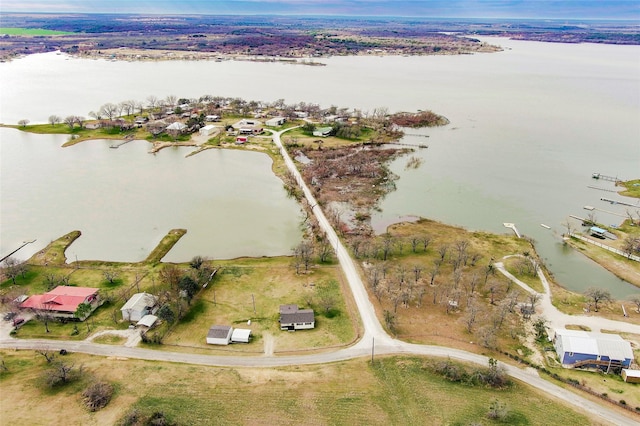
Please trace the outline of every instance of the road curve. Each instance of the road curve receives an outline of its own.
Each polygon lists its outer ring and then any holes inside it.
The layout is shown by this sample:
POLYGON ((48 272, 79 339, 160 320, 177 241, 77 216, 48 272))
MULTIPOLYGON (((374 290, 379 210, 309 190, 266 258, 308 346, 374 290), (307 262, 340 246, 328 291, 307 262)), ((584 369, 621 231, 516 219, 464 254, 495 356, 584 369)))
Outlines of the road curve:
MULTIPOLYGON (((223 367, 272 367, 329 363, 376 355, 404 354, 425 356, 446 357, 456 360, 488 366, 488 358, 474 353, 438 346, 410 344, 391 338, 383 329, 375 314, 375 310, 369 299, 364 285, 353 260, 324 215, 295 165, 281 143, 280 136, 284 131, 272 133, 274 141, 280 150, 287 166, 298 182, 315 214, 321 227, 335 248, 337 257, 345 274, 360 314, 364 329, 364 336, 354 345, 337 351, 303 355, 277 356, 219 356, 172 352, 140 348, 99 344, 87 341, 60 341, 41 339, 32 339, 28 340, 11 338, 7 333, 0 333, 0 348, 29 350, 44 349, 58 351, 62 349, 69 351, 101 356, 171 362, 223 367)), ((604 422, 616 425, 638 425, 637 421, 605 406, 597 404, 581 396, 560 387, 539 377, 536 371, 520 369, 514 366, 501 363, 510 376, 542 391, 555 398, 571 405, 577 410, 597 417, 604 422)))

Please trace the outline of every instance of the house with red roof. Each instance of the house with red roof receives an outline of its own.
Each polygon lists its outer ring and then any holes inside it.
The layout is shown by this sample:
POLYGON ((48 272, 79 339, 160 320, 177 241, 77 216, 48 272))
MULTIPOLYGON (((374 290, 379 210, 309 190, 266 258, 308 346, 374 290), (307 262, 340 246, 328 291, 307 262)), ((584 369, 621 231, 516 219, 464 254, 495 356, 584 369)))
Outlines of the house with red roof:
MULTIPOLYGON (((79 305, 85 303, 91 305, 93 312, 101 303, 97 288, 78 287, 70 286, 59 286, 48 292, 40 295, 32 295, 19 306, 24 309, 31 309, 36 312, 46 312, 57 318, 74 318, 79 305)), ((86 317, 79 319, 81 320, 87 319, 86 317)))

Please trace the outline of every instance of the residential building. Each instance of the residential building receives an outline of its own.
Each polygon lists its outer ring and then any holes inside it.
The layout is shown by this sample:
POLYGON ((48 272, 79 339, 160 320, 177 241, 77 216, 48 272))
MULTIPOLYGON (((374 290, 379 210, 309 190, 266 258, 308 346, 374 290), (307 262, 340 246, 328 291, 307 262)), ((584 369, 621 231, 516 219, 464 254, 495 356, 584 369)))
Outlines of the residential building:
POLYGON ((123 320, 133 322, 139 321, 146 315, 153 314, 157 311, 158 307, 157 308, 158 301, 156 297, 147 293, 136 293, 125 303, 121 309, 123 320))
MULTIPOLYGON (((27 309, 31 309, 36 312, 45 312, 54 317, 61 318, 74 318, 79 305, 85 303, 90 305, 93 312, 101 303, 97 288, 92 288, 68 286, 59 286, 48 292, 40 295, 33 295, 20 304, 20 308, 27 309)), ((78 319, 83 320, 87 317, 78 319)))
POLYGON ((299 309, 297 305, 280 305, 280 324, 281 330, 290 330, 313 329, 315 326, 315 320, 314 311, 311 309, 299 309))
POLYGON ((632 349, 630 343, 624 340, 619 335, 598 333, 575 330, 556 329, 553 343, 561 363, 566 367, 577 367, 598 368, 609 371, 612 368, 628 368, 634 358, 632 349))

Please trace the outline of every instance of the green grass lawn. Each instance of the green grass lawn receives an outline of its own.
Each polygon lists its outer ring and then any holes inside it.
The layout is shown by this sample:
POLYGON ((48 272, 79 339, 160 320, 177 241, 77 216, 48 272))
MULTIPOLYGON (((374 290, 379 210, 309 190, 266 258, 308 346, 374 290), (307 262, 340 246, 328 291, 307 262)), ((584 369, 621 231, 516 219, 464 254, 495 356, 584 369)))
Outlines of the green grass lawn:
POLYGON ((66 35, 73 34, 72 32, 68 32, 51 30, 32 28, 16 28, 0 27, 0 34, 14 35, 25 36, 43 36, 62 35, 66 35))

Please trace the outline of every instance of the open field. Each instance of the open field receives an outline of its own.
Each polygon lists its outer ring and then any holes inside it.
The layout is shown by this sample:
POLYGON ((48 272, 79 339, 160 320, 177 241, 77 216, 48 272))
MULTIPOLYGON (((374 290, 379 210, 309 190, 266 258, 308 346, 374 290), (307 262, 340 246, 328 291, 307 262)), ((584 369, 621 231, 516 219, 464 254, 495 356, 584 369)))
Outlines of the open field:
POLYGON ((494 424, 486 416, 491 403, 496 400, 506 405, 506 424, 535 425, 596 424, 580 414, 539 394, 517 382, 507 389, 499 390, 450 382, 431 372, 428 359, 413 357, 378 358, 372 368, 370 361, 361 359, 327 365, 264 369, 248 368, 218 368, 118 359, 110 359, 107 365, 102 358, 73 354, 61 357, 65 362, 82 365, 86 374, 85 378, 52 391, 39 386, 42 370, 47 367, 44 358, 32 352, 0 352, 8 371, 0 373, 3 391, 0 395, 1 406, 13 408, 3 411, 3 421, 12 424, 66 424, 73 418, 78 424, 93 425, 114 424, 136 409, 141 418, 159 410, 178 425, 207 424, 215 420, 215 424, 332 424, 336 425, 441 424, 494 424), (117 391, 107 407, 91 414, 82 405, 79 395, 88 384, 92 376, 112 383, 117 391), (57 411, 51 407, 66 407, 57 411))
POLYGON ((35 28, 14 28, 0 27, 0 35, 4 34, 8 35, 31 36, 48 36, 65 35, 74 34, 70 32, 51 30, 35 28))
POLYGON ((343 276, 338 265, 313 267, 308 273, 297 275, 289 257, 277 258, 241 259, 220 262, 221 269, 212 286, 202 291, 199 298, 193 305, 191 313, 167 335, 164 341, 166 345, 214 350, 228 350, 255 353, 265 352, 265 336, 267 334, 273 353, 317 349, 346 345, 356 339, 357 313, 351 305, 344 300, 342 286, 343 276), (296 304, 301 308, 313 308, 316 313, 316 329, 293 332, 281 331, 278 322, 280 304, 296 304), (251 344, 238 344, 223 348, 205 344, 205 338, 209 327, 216 324, 252 329, 253 337, 251 344), (321 305, 321 292, 325 289, 336 297, 334 305, 327 313, 321 305))

